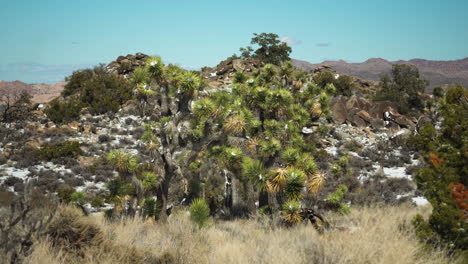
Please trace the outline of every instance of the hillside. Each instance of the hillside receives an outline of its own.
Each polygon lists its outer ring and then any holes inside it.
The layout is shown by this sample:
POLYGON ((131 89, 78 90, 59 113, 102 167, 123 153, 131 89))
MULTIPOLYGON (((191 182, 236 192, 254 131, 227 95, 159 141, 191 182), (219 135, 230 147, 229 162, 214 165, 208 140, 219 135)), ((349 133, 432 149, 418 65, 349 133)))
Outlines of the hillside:
POLYGON ((60 82, 53 84, 40 83, 38 84, 29 84, 19 81, 8 82, 4 81, 0 81, 0 93, 13 93, 17 92, 26 91, 32 95, 32 101, 35 103, 44 103, 48 102, 58 96, 59 96, 64 87, 66 83, 64 82, 60 82))
MULTIPOLYGON (((442 142, 449 123, 456 133, 453 140, 460 140, 466 121, 466 96, 462 87, 451 87, 444 96, 426 96, 416 93, 425 102, 405 114, 399 111, 395 101, 374 101, 369 99, 374 84, 358 77, 324 71, 306 72, 294 68, 290 61, 275 66, 253 58, 230 58, 202 71, 188 71, 174 65, 164 64, 162 58, 138 53, 120 57, 108 64, 74 73, 62 95, 41 107, 16 106, 27 113, 16 119, 6 119, 0 126, 0 206, 2 219, 11 225, 10 231, 3 234, 12 245, 28 245, 29 254, 23 254, 23 248, 5 247, 0 249, 14 257, 26 256, 29 262, 61 263, 65 258, 70 263, 195 263, 296 263, 346 263, 372 262, 376 255, 383 256, 381 263, 418 263, 458 263, 443 250, 422 251, 412 223, 417 213, 429 218, 431 193, 420 188, 421 171, 447 164, 465 164, 460 151, 448 157, 433 142, 442 142), (452 102, 457 111, 439 112, 437 106, 452 102), (444 118, 449 112, 460 115, 444 118), (17 206, 28 210, 16 210, 17 206)), ((58 83, 54 88, 15 83, 4 84, 5 89, 24 89, 38 95, 61 88, 58 83)), ((452 217, 459 217, 458 205, 453 205, 452 217)), ((466 229, 454 229, 454 235, 463 235, 466 229)), ((451 180, 456 183, 464 181, 453 174, 451 180)))
POLYGON ((435 61, 419 59, 415 59, 407 61, 402 60, 396 61, 389 61, 379 58, 373 58, 361 63, 349 63, 343 60, 335 61, 325 61, 321 63, 315 64, 299 60, 293 60, 294 65, 300 69, 305 70, 312 70, 320 66, 326 65, 331 67, 338 72, 351 75, 370 80, 378 81, 383 74, 389 73, 393 64, 411 64, 417 66, 423 78, 430 81, 429 89, 438 86, 449 84, 461 84, 468 87, 468 58, 450 61, 435 61))

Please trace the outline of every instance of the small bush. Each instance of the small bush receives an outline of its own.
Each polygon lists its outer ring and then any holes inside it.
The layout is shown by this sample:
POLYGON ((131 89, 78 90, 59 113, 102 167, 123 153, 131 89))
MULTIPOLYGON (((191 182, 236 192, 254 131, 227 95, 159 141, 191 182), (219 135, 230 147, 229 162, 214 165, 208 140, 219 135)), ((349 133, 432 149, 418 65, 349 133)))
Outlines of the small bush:
POLYGON ((191 203, 190 208, 190 217, 191 221, 195 223, 199 228, 201 228, 207 224, 209 219, 209 213, 210 213, 208 205, 204 200, 200 199, 196 199, 191 203))
POLYGON ((110 137, 106 134, 102 134, 104 135, 99 135, 98 139, 99 143, 109 142, 110 141, 110 137))
POLYGON ((71 202, 75 203, 79 205, 84 205, 86 202, 86 198, 84 192, 80 191, 78 191, 73 193, 72 193, 70 197, 71 202))
POLYGON ((58 194, 57 194, 61 202, 66 203, 72 202, 71 201, 71 197, 74 192, 75 191, 73 187, 67 184, 60 184, 58 188, 58 194))
POLYGON ((61 143, 55 144, 45 144, 42 148, 37 150, 37 155, 43 160, 50 161, 54 159, 65 157, 76 157, 79 155, 83 154, 83 153, 79 146, 79 142, 77 141, 66 141, 61 143))
POLYGON ((83 107, 82 102, 75 98, 69 98, 69 99, 62 101, 55 99, 51 101, 44 111, 49 119, 56 123, 67 123, 78 119, 80 115, 80 112, 83 107))

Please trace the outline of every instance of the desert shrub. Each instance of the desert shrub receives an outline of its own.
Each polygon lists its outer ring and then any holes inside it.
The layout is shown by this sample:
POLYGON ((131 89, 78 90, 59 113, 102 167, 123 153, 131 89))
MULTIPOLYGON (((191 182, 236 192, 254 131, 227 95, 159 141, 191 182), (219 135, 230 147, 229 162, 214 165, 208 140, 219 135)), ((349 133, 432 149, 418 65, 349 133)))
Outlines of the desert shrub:
POLYGON ((86 198, 84 192, 80 191, 75 191, 77 192, 72 193, 70 197, 71 202, 75 203, 79 205, 84 205, 86 202, 86 198))
POLYGON ((436 133, 433 127, 425 124, 425 132, 418 135, 418 142, 428 142, 432 144, 425 146, 420 146, 425 159, 426 166, 420 169, 415 176, 418 189, 422 191, 433 207, 432 213, 427 221, 420 217, 415 218, 414 223, 418 234, 422 240, 434 244, 443 243, 453 251, 468 254, 468 224, 466 220, 468 206, 458 202, 463 200, 464 186, 468 186, 468 158, 466 154, 468 138, 468 106, 467 102, 468 94, 467 90, 461 86, 455 86, 448 89, 441 110, 443 121, 440 133, 436 133), (460 189, 454 188, 457 185, 460 189))
POLYGON ((152 198, 146 198, 143 205, 143 212, 144 216, 150 217, 154 217, 156 214, 155 215, 156 207, 156 199, 152 198))
POLYGON ((132 98, 132 88, 129 82, 119 77, 109 74, 96 75, 93 79, 92 79, 83 85, 80 100, 87 105, 91 114, 103 114, 109 112, 116 112, 123 103, 132 98))
POLYGON ((191 203, 190 208, 190 217, 191 221, 195 223, 199 228, 201 228, 207 224, 209 219, 209 215, 210 213, 208 205, 204 200, 200 199, 196 199, 191 203))
POLYGON ((83 108, 82 102, 75 97, 71 98, 62 101, 58 98, 51 101, 47 106, 44 111, 49 119, 56 123, 66 123, 70 122, 79 118, 81 109, 83 108))
POLYGON ((335 81, 333 82, 336 88, 337 92, 337 94, 339 94, 347 96, 351 96, 354 90, 357 88, 353 81, 352 77, 351 77, 347 75, 340 75, 337 79, 333 80, 335 81))
POLYGON ((16 195, 12 193, 0 192, 0 254, 2 257, 2 263, 22 263, 23 258, 29 255, 31 247, 36 240, 45 232, 47 227, 54 217, 57 205, 51 200, 36 189, 32 189, 30 184, 21 195, 16 195))
POLYGON ((38 149, 36 152, 40 159, 48 161, 59 158, 64 157, 76 157, 79 155, 84 154, 80 148, 78 141, 65 141, 57 144, 46 144, 41 147, 43 148, 38 149))
POLYGON ((393 102, 397 105, 399 112, 405 114, 413 107, 420 110, 423 106, 422 100, 420 98, 419 94, 424 92, 425 87, 428 85, 428 81, 421 79, 418 68, 414 65, 400 64, 393 64, 390 76, 386 75, 381 78, 380 84, 380 88, 374 99, 378 101, 384 100, 388 100, 393 102))
POLYGON ((16 184, 16 183, 23 182, 23 180, 19 178, 12 176, 9 177, 5 180, 3 184, 5 184, 7 186, 12 186, 16 184))
POLYGON ((84 69, 82 70, 78 70, 73 72, 71 76, 67 77, 66 78, 67 84, 66 84, 62 93, 64 96, 68 96, 80 91, 83 87, 84 83, 91 79, 95 73, 93 69, 84 69))
POLYGON ((354 139, 351 140, 347 141, 346 141, 344 145, 344 149, 345 148, 350 151, 357 152, 361 150, 363 146, 361 143, 354 139))
POLYGON ((324 89, 326 85, 330 83, 334 83, 335 80, 334 75, 332 72, 328 71, 323 71, 314 75, 313 78, 314 82, 320 87, 324 89))
POLYGON ((98 196, 94 196, 91 200, 91 206, 95 208, 99 208, 103 206, 104 205, 104 201, 102 197, 98 196))
POLYGON ((57 189, 57 195, 62 203, 67 203, 71 202, 71 197, 72 195, 75 191, 73 187, 67 184, 61 184, 57 189))
POLYGON ((344 197, 348 191, 348 189, 346 185, 340 185, 335 192, 328 195, 327 199, 327 203, 330 208, 334 210, 343 215, 349 214, 350 212, 350 208, 342 201, 344 197))
POLYGON ((293 200, 289 200, 283 204, 283 207, 281 213, 281 217, 285 222, 286 224, 290 226, 295 225, 299 223, 303 220, 300 209, 300 205, 298 201, 293 200))
POLYGON ((110 137, 106 134, 101 134, 103 135, 99 135, 98 139, 99 143, 109 142, 110 141, 110 137))

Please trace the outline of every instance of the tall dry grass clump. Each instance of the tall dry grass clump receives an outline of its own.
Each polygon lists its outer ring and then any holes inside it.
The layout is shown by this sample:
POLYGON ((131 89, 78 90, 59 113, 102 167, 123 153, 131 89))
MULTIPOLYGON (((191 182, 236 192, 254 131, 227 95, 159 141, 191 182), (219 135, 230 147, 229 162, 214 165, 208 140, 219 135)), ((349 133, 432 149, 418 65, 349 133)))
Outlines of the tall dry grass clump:
MULTIPOLYGON (((191 224, 188 212, 179 211, 170 216, 167 223, 151 223, 138 220, 128 220, 115 223, 107 223, 99 216, 87 220, 100 227, 104 240, 103 244, 112 242, 114 248, 133 248, 138 252, 165 252, 152 262, 142 259, 132 263, 315 263, 319 264, 338 263, 419 264, 432 264, 457 263, 455 259, 448 259, 443 250, 427 252, 421 249, 409 224, 415 213, 421 213, 422 209, 408 206, 388 207, 355 208, 349 216, 327 215, 333 227, 322 235, 318 234, 310 224, 302 224, 292 228, 281 227, 268 218, 261 218, 246 220, 220 221, 208 227, 200 229, 191 224)), ((58 263, 69 254, 64 250, 52 251, 50 242, 45 241, 36 245, 32 257, 35 263, 58 263)), ((68 263, 123 263, 101 250, 89 248, 82 253, 86 256, 79 262, 68 263)))

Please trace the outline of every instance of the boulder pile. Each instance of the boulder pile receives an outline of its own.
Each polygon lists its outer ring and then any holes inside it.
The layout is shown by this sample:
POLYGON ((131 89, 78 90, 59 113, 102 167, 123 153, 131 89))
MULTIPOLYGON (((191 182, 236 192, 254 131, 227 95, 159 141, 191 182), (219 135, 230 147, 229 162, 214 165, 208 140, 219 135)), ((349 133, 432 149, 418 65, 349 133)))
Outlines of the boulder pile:
POLYGON ((380 102, 370 102, 363 97, 355 96, 348 97, 344 96, 337 96, 332 99, 331 106, 332 115, 334 122, 338 124, 347 123, 361 128, 368 127, 375 129, 387 128, 393 131, 398 131, 403 128, 412 130, 416 127, 417 120, 398 113, 395 106, 390 102, 386 101, 380 102))
POLYGON ((119 56, 116 60, 111 62, 106 68, 107 71, 113 74, 118 75, 123 75, 125 76, 129 74, 134 71, 134 69, 140 66, 144 66, 146 58, 150 56, 147 55, 142 53, 136 53, 135 55, 119 56))
POLYGON ((253 58, 248 58, 246 59, 228 59, 221 62, 215 67, 212 68, 206 67, 202 69, 202 76, 208 79, 213 82, 218 82, 228 84, 233 76, 235 72, 251 72, 264 66, 263 62, 257 59, 253 58))

